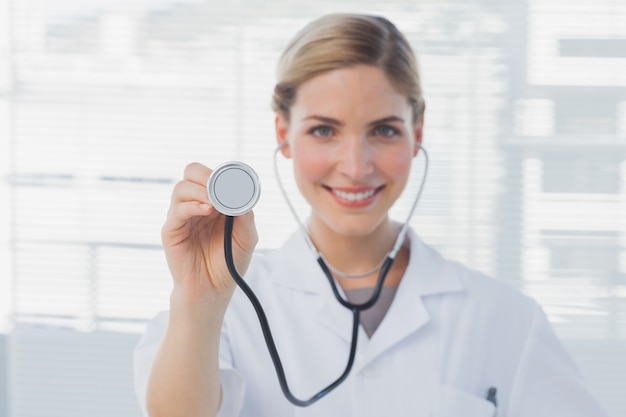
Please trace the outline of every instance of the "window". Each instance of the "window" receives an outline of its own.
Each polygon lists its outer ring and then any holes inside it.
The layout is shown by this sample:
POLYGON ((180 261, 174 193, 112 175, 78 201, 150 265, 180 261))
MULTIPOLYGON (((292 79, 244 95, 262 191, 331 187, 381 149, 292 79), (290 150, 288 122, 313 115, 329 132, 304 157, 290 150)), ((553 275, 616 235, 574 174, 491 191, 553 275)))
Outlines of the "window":
POLYGON ((626 39, 561 39, 559 42, 559 51, 561 56, 586 57, 626 57, 626 39))
POLYGON ((558 135, 574 135, 579 137, 582 135, 588 135, 594 137, 601 135, 614 135, 616 132, 617 104, 612 93, 599 94, 593 95, 580 93, 576 94, 574 88, 572 94, 563 95, 558 97, 555 109, 555 130, 558 135))
POLYGON ((623 158, 619 153, 599 152, 585 146, 585 150, 570 150, 543 154, 543 174, 542 191, 549 193, 578 193, 601 194, 618 194, 621 189, 621 165, 623 158))
POLYGON ((591 283, 600 283, 609 284, 611 280, 617 278, 619 274, 619 235, 615 232, 573 231, 543 231, 544 244, 550 249, 550 265, 551 275, 555 277, 584 277, 591 283))

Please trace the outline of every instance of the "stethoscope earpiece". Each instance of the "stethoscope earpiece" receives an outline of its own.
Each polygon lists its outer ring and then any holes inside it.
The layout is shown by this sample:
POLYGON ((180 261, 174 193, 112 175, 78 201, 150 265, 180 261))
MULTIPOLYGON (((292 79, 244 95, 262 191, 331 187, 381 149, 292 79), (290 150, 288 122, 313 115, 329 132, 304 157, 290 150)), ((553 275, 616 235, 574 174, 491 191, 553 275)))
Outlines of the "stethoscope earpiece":
POLYGON ((239 216, 251 211, 258 201, 260 197, 260 183, 259 178, 253 168, 243 162, 237 161, 231 161, 220 165, 213 171, 209 178, 207 185, 208 196, 211 203, 220 213, 231 216, 239 216))

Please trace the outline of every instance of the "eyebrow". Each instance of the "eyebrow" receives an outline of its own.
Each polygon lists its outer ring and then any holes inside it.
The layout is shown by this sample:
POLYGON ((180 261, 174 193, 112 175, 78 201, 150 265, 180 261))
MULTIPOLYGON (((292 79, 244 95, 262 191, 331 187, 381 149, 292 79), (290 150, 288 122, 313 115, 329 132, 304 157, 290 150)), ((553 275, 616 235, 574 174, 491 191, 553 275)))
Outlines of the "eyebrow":
POLYGON ((396 116, 390 116, 384 118, 373 121, 368 124, 370 127, 375 125, 387 123, 397 122, 404 123, 404 119, 400 117, 396 116))
MULTIPOLYGON (((302 119, 303 121, 308 120, 317 120, 330 125, 340 126, 344 126, 344 123, 336 119, 329 117, 317 115, 312 115, 306 117, 302 119)), ((404 119, 397 116, 391 116, 375 120, 367 124, 369 127, 383 123, 397 122, 404 123, 404 119)))
POLYGON ((344 123, 336 119, 328 117, 316 115, 312 115, 306 117, 302 119, 303 121, 310 120, 315 120, 331 125, 339 126, 343 126, 345 124, 344 123))

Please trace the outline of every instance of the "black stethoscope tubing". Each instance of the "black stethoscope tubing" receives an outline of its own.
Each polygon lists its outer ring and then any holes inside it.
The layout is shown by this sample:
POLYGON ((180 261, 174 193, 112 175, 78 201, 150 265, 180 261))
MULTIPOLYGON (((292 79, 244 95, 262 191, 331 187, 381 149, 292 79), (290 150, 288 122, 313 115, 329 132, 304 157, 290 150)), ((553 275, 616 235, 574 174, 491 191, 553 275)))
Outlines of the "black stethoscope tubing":
POLYGON ((248 298, 256 312, 271 359, 273 363, 283 394, 292 404, 302 407, 310 406, 340 385, 348 376, 353 366, 356 354, 360 316, 360 312, 373 306, 380 296, 385 279, 394 261, 393 257, 388 256, 381 267, 378 279, 372 295, 368 301, 360 304, 355 304, 344 300, 330 271, 323 259, 319 256, 318 263, 329 281, 334 295, 340 304, 351 311, 353 315, 352 333, 349 356, 346 367, 341 375, 333 382, 307 400, 303 400, 296 398, 289 388, 283 366, 271 332, 269 322, 260 302, 252 290, 238 272, 234 263, 232 251, 232 235, 235 217, 226 214, 224 232, 224 248, 226 264, 231 275, 234 280, 248 298))

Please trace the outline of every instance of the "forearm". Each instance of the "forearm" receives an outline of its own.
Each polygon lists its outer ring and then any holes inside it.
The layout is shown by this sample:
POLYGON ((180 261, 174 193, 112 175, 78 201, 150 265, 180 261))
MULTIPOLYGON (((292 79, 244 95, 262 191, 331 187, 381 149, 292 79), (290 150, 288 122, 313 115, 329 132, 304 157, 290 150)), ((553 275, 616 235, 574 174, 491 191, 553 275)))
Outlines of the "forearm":
POLYGON ((222 324, 227 302, 223 300, 213 302, 189 304, 174 291, 171 300, 169 325, 154 363, 148 384, 147 401, 148 410, 151 417, 173 417, 177 416, 194 417, 214 417, 219 409, 221 395, 219 372, 219 342, 222 324))

